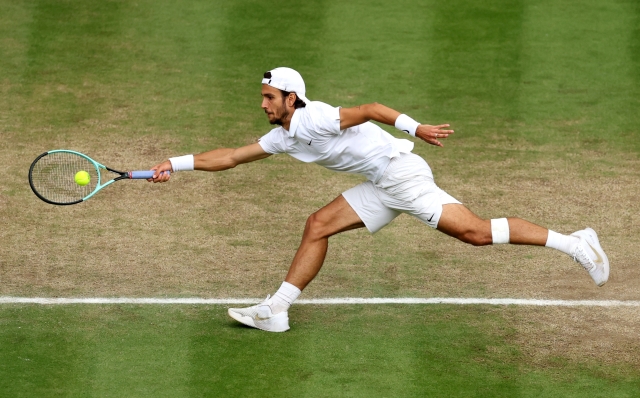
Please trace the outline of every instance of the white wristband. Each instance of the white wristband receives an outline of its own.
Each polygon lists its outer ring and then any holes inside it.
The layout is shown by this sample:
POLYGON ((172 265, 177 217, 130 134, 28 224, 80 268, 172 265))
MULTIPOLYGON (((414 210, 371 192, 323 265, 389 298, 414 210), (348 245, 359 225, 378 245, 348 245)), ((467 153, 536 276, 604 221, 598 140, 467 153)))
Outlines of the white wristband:
POLYGON ((178 157, 169 158, 170 163, 171 161, 172 168, 174 172, 181 171, 194 171, 194 155, 190 154, 191 155, 186 155, 178 157))
POLYGON ((416 131, 420 123, 414 120, 405 114, 401 114, 395 121, 395 127, 399 130, 403 131, 414 137, 415 137, 416 131))

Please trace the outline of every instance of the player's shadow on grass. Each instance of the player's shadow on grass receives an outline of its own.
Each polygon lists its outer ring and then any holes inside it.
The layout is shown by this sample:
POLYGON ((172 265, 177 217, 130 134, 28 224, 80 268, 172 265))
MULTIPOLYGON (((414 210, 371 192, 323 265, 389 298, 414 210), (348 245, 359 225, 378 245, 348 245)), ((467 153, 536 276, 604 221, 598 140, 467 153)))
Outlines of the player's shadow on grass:
POLYGON ((226 326, 232 329, 239 330, 254 330, 259 331, 258 329, 248 326, 236 321, 232 320, 226 323, 226 326))

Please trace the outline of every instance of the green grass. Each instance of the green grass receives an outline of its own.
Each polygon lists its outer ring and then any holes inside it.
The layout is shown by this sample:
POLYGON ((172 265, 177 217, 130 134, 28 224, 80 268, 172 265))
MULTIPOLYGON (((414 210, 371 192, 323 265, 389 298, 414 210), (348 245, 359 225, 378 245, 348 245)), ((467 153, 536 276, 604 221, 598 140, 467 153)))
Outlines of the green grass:
POLYGON ((294 331, 282 334, 268 334, 236 324, 226 317, 224 308, 216 306, 131 306, 127 305, 57 306, 52 307, 12 305, 0 309, 0 392, 3 396, 20 397, 44 396, 213 397, 217 396, 234 397, 413 397, 436 396, 461 397, 632 397, 640 386, 630 369, 604 367, 594 363, 579 365, 562 362, 543 370, 530 364, 509 339, 514 332, 502 316, 504 310, 492 307, 428 306, 299 306, 292 310, 294 331))
POLYGON ((5 2, 5 41, 10 57, 2 62, 3 78, 12 98, 10 120, 17 118, 34 130, 46 126, 65 128, 118 111, 137 116, 119 121, 137 131, 178 134, 191 150, 197 138, 212 136, 227 144, 238 144, 257 133, 238 128, 265 130, 255 87, 262 71, 276 65, 289 65, 304 72, 310 97, 345 106, 371 101, 390 103, 422 120, 453 122, 460 132, 484 140, 497 134, 497 138, 523 138, 535 144, 578 140, 588 145, 594 139, 639 150, 629 135, 637 131, 634 110, 639 108, 640 72, 638 57, 638 6, 633 2, 611 2, 493 1, 488 3, 399 1, 391 3, 317 2, 301 6, 295 2, 280 2, 277 11, 263 2, 246 0, 222 4, 211 2, 128 2, 114 0, 96 3, 88 1, 43 1, 5 2), (276 25, 269 15, 294 22, 276 25), (557 131, 555 123, 576 122, 557 131))

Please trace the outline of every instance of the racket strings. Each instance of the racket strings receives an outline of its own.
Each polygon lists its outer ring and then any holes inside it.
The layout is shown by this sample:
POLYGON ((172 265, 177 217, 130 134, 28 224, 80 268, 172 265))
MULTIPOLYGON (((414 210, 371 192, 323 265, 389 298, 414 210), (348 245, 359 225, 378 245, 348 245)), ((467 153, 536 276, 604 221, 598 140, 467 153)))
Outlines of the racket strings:
POLYGON ((31 175, 31 181, 34 188, 42 197, 52 202, 64 204, 78 201, 84 198, 94 191, 98 183, 98 171, 92 163, 83 157, 71 153, 61 152, 56 152, 40 158, 33 168, 31 175), (89 183, 83 186, 75 183, 75 175, 80 171, 85 171, 89 173, 90 179, 89 183))

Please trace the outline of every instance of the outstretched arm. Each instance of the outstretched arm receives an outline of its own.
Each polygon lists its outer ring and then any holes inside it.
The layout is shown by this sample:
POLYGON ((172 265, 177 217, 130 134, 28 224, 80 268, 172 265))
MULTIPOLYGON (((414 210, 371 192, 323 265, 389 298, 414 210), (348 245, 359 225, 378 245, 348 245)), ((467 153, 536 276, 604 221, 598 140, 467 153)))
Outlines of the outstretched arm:
MULTIPOLYGON (((341 130, 364 123, 370 120, 372 120, 389 125, 394 126, 396 121, 401 114, 397 111, 377 103, 372 103, 349 108, 340 108, 340 128, 341 130)), ((445 124, 433 126, 432 125, 420 124, 417 129, 415 136, 433 145, 439 146, 443 146, 438 138, 446 138, 455 131, 451 130, 445 130, 450 124, 445 124)))
MULTIPOLYGON (((264 151, 258 143, 249 145, 238 148, 221 148, 198 154, 193 156, 194 164, 194 170, 211 171, 221 171, 233 168, 240 164, 256 161, 272 155, 264 151)), ((162 171, 173 171, 171 161, 167 160, 151 168, 156 171, 153 178, 153 182, 165 182, 171 177, 162 171)))

